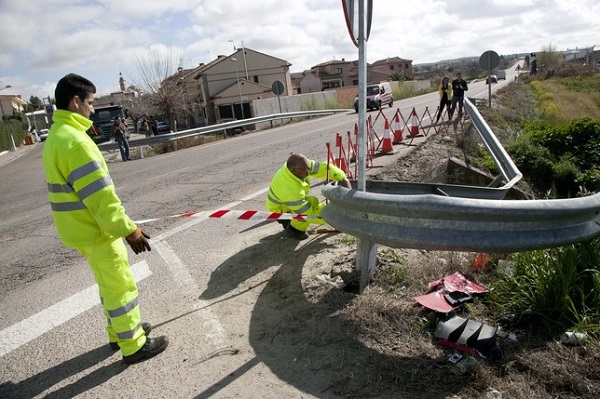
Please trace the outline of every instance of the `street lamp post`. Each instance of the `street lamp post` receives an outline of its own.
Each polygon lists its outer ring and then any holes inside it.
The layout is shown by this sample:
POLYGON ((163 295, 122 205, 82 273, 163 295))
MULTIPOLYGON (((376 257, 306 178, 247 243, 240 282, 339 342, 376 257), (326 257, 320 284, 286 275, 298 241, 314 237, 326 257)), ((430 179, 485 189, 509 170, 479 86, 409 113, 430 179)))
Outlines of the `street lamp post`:
POLYGON ((6 85, 5 87, 1 88, 0 87, 0 91, 5 89, 13 87, 10 85, 6 85))
POLYGON ((231 57, 231 60, 235 62, 236 68, 236 77, 239 95, 240 101, 241 115, 242 119, 245 119, 243 107, 242 94, 240 81, 239 76, 237 60, 235 57, 231 57))

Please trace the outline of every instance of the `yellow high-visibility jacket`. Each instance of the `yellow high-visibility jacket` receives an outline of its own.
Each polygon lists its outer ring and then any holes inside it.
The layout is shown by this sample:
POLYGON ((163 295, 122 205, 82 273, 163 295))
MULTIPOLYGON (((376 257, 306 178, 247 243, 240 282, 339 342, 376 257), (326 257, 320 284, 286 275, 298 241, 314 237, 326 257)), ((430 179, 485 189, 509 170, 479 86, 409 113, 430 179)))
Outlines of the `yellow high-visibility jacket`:
POLYGON ((442 85, 440 85, 439 90, 440 100, 442 100, 444 96, 444 93, 448 96, 446 97, 447 101, 450 101, 452 97, 452 87, 449 83, 448 86, 445 90, 442 85))
POLYGON ((42 161, 45 172, 49 198, 56 227, 63 243, 71 248, 92 245, 96 243, 129 235, 136 229, 136 225, 126 214, 116 193, 103 156, 94 142, 85 132, 92 126, 92 121, 79 114, 64 110, 56 110, 53 115, 53 123, 43 149, 42 161))
POLYGON ((309 159, 310 175, 303 180, 294 175, 288 168, 286 163, 276 172, 271 182, 266 200, 266 207, 272 212, 287 212, 299 214, 306 214, 319 215, 321 207, 317 202, 315 197, 309 197, 311 183, 310 182, 310 177, 323 178, 329 177, 329 180, 336 181, 340 181, 346 178, 345 173, 341 169, 330 163, 328 173, 327 166, 327 162, 320 162, 309 159), (314 213, 317 209, 319 213, 314 213))

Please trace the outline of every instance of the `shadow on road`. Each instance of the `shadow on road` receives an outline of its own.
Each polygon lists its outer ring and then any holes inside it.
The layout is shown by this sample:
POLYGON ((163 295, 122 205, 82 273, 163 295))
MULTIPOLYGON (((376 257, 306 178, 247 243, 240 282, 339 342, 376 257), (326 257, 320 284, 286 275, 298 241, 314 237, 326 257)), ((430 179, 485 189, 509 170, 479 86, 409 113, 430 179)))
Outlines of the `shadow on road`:
POLYGON ((263 238, 260 242, 241 251, 221 264, 211 275, 207 290, 201 294, 201 299, 208 300, 226 296, 244 282, 261 272, 275 266, 277 270, 262 289, 252 313, 249 336, 250 344, 257 355, 235 371, 196 397, 203 398, 214 395, 257 364, 262 362, 282 381, 316 397, 396 397, 440 399, 456 393, 470 381, 468 376, 454 376, 446 381, 430 381, 430 374, 433 369, 446 367, 446 359, 433 359, 424 355, 412 357, 397 357, 386 355, 364 345, 355 335, 356 327, 342 315, 334 316, 336 311, 343 310, 357 296, 333 287, 322 295, 313 295, 303 285, 302 273, 311 274, 309 258, 329 249, 322 234, 301 243, 276 235, 263 238))

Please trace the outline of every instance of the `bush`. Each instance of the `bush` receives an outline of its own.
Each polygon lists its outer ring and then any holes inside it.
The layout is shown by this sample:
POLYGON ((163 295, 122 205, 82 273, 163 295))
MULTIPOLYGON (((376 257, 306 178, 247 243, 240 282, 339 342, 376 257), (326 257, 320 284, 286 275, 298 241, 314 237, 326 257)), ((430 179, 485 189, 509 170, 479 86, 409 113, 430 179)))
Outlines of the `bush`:
POLYGON ((596 334, 600 333, 600 238, 591 241, 557 248, 512 254, 511 259, 514 263, 514 275, 504 274, 491 283, 491 293, 488 298, 490 305, 503 313, 514 315, 518 325, 532 329, 545 329, 547 333, 552 335, 572 328, 589 331, 596 334))
POLYGON ((11 119, 6 121, 0 122, 0 151, 12 150, 13 146, 13 139, 16 146, 20 146, 22 144, 27 133, 23 126, 21 120, 11 119))
POLYGON ((543 121, 525 123, 521 137, 507 145, 507 150, 534 190, 539 193, 553 191, 555 196, 563 199, 577 195, 583 190, 593 192, 600 191, 600 178, 598 167, 600 163, 600 120, 594 121, 588 118, 574 120, 565 124, 554 124, 543 121))

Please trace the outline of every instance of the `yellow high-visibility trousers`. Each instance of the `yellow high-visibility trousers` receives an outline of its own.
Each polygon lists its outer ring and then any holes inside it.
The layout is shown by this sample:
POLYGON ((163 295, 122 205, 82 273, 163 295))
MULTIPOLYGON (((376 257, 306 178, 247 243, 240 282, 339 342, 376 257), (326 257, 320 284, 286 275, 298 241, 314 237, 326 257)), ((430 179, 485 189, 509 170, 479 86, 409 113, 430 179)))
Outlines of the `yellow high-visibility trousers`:
MULTIPOLYGON (((324 208, 325 204, 319 202, 316 197, 307 196, 307 201, 311 204, 311 208, 302 213, 303 215, 321 216, 321 210, 324 208)), ((311 224, 317 224, 321 225, 327 223, 322 219, 309 219, 305 221, 293 220, 290 221, 291 226, 300 231, 306 231, 311 224)), ((267 209, 271 212, 288 213, 296 213, 295 210, 289 207, 284 204, 276 204, 268 200, 267 199, 266 204, 267 209)))
POLYGON ((127 251, 122 238, 101 242, 92 246, 80 247, 79 251, 86 259, 94 275, 99 288, 99 293, 108 324, 106 328, 110 342, 118 342, 123 355, 128 356, 138 351, 146 341, 146 337, 141 325, 141 317, 138 302, 138 292, 136 283, 128 262, 127 251))

